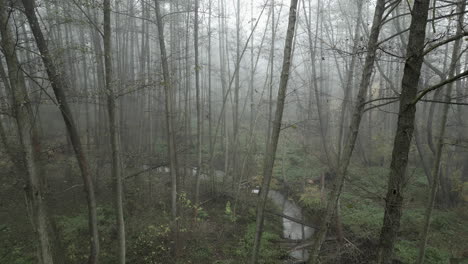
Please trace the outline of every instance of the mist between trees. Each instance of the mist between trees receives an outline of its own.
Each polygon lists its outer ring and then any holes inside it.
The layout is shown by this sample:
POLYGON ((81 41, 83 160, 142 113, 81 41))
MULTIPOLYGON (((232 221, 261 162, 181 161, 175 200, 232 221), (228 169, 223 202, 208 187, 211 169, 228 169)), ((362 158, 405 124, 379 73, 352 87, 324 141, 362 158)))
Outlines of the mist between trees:
POLYGON ((468 33, 466 0, 131 0, 0 0, 0 263, 24 264, 83 263, 168 263, 380 263, 468 263, 468 80, 468 33))

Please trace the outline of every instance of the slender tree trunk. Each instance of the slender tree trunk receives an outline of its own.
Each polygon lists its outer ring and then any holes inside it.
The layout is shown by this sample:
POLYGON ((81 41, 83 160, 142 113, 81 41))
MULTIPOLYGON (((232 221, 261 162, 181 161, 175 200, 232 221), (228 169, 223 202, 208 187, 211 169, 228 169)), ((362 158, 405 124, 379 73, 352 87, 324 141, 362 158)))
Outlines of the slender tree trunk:
MULTIPOLYGON (((26 169, 22 158, 18 156, 18 149, 14 146, 14 142, 9 142, 7 133, 8 129, 8 119, 5 119, 4 116, 0 116, 0 139, 4 146, 5 151, 15 166, 17 171, 19 175, 26 175, 26 172, 22 172, 26 169)), ((9 78, 6 73, 3 64, 2 60, 0 58, 0 78, 3 83, 5 90, 5 94, 0 93, 0 97, 6 98, 0 103, 2 108, 8 109, 8 105, 13 106, 15 105, 12 94, 12 91, 9 82, 9 78)), ((13 113, 13 108, 9 110, 13 113)), ((0 36, 3 35, 0 30, 0 36)), ((0 23, 4 22, 0 19, 0 23)), ((0 43, 0 47, 4 45, 0 43)), ((0 12, 4 12, 1 9, 0 12)))
MULTIPOLYGON (((360 36, 360 31, 362 19, 362 12, 363 0, 358 0, 357 5, 357 9, 358 11, 353 40, 353 44, 351 61, 349 67, 346 78, 344 93, 344 97, 340 114, 339 125, 338 146, 337 161, 337 165, 340 161, 343 141, 343 137, 345 125, 345 117, 348 110, 348 104, 352 93, 353 81, 354 74, 360 36)), ((343 245, 344 241, 344 235, 342 223, 341 219, 340 200, 338 200, 336 208, 335 216, 336 220, 337 236, 339 244, 339 251, 343 245)))
POLYGON ((417 124, 415 124, 414 131, 415 144, 418 152, 419 157, 421 162, 421 166, 422 166, 426 176, 429 185, 432 181, 432 177, 431 172, 429 166, 426 161, 425 157, 424 153, 425 154, 420 137, 419 129, 417 124))
POLYGON ((279 137, 280 133, 284 107, 292 57, 292 45, 295 31, 298 0, 291 0, 286 38, 285 41, 283 62, 278 93, 275 117, 271 133, 271 137, 265 157, 263 172, 263 176, 262 187, 260 193, 260 198, 257 205, 256 234, 255 232, 254 246, 252 253, 251 264, 256 264, 258 260, 260 248, 260 243, 263 230, 264 218, 264 212, 270 185, 279 137))
MULTIPOLYGON (((312 81, 315 98, 316 105, 319 124, 321 141, 324 153, 328 167, 332 166, 329 150, 328 142, 326 132, 326 128, 325 111, 321 97, 323 85, 319 86, 316 65, 317 49, 318 45, 319 33, 317 32, 321 32, 320 26, 322 21, 320 13, 322 12, 321 5, 322 0, 317 0, 317 15, 315 33, 315 37, 312 41, 311 20, 312 12, 309 4, 309 18, 307 23, 307 27, 309 42, 309 47, 312 73, 311 77, 312 81)), ((320 56, 320 72, 322 72, 322 60, 320 56)), ((323 76, 321 73, 320 78, 321 84, 323 80, 323 76)), ((307 18, 307 15, 304 16, 307 18)))
POLYGON ((123 202, 123 194, 121 164, 118 120, 116 116, 116 105, 113 84, 113 77, 111 45, 111 34, 112 36, 110 15, 111 9, 110 0, 104 0, 103 8, 104 14, 104 50, 105 72, 105 82, 107 98, 108 117, 112 158, 111 172, 114 183, 116 219, 118 232, 118 264, 125 264, 126 254, 125 223, 124 221, 123 202))
MULTIPOLYGON (((220 29, 219 44, 218 42, 219 47, 220 71, 220 78, 222 90, 222 99, 227 97, 226 71, 225 46, 226 31, 225 22, 225 13, 224 0, 218 0, 218 5, 221 13, 218 19, 218 25, 220 29)), ((222 130, 222 137, 224 145, 223 149, 224 151, 224 168, 225 176, 223 180, 222 188, 224 188, 225 179, 229 173, 228 168, 228 160, 229 146, 227 126, 226 117, 226 111, 222 111, 221 116, 221 120, 223 125, 222 130)), ((225 108, 225 102, 223 102, 222 110, 225 108)), ((215 136, 214 140, 216 140, 216 132, 215 136)), ((211 150, 214 152, 214 149, 211 150)))
POLYGON ((62 74, 58 71, 50 53, 35 13, 35 0, 22 0, 25 9, 25 13, 36 41, 37 46, 41 54, 41 57, 45 67, 60 110, 66 126, 68 134, 74 150, 83 179, 86 195, 89 214, 90 248, 90 253, 88 261, 89 264, 94 264, 98 263, 99 247, 99 237, 97 225, 96 200, 95 198, 94 187, 85 153, 84 152, 75 122, 64 92, 67 88, 67 84, 62 74))
POLYGON ((270 135, 271 130, 273 110, 273 86, 274 66, 274 62, 275 40, 276 31, 275 22, 275 0, 271 0, 270 12, 272 17, 271 22, 271 35, 270 60, 269 84, 268 95, 269 95, 268 100, 268 117, 267 122, 268 120, 266 135, 267 135, 266 140, 265 146, 266 146, 265 150, 267 151, 271 137, 271 133, 270 135))
POLYGON ((155 0, 155 8, 160 50, 161 56, 161 64, 163 72, 163 83, 165 94, 166 129, 169 144, 168 148, 168 152, 170 164, 171 186, 171 206, 174 241, 175 245, 173 250, 176 257, 178 253, 178 222, 177 199, 177 175, 178 171, 177 162, 177 157, 175 140, 174 117, 173 92, 170 76, 164 36, 164 28, 161 17, 159 0, 155 0))
POLYGON ((406 180, 406 172, 408 160, 408 155, 413 134, 416 108, 414 101, 417 95, 417 91, 424 55, 424 45, 430 0, 415 0, 413 6, 411 23, 406 55, 406 59, 402 84, 402 91, 400 97, 400 102, 397 128, 395 137, 387 192, 384 219, 379 241, 379 247, 377 261, 381 264, 389 264, 392 260, 393 250, 399 227, 403 208, 403 191, 406 180))
POLYGON ((209 176, 212 181, 211 189, 213 195, 215 191, 215 177, 214 173, 213 154, 213 147, 212 128, 213 130, 212 121, 212 75, 212 62, 211 58, 212 50, 212 0, 209 0, 208 29, 208 55, 207 53, 208 59, 208 126, 209 148, 209 154, 210 152, 209 161, 210 161, 209 168, 209 176))
MULTIPOLYGON (((232 188, 234 188, 234 185, 239 176, 239 166, 238 162, 239 156, 239 129, 240 125, 239 110, 239 104, 240 82, 240 65, 242 57, 241 58, 240 41, 240 32, 241 28, 240 13, 240 0, 237 0, 236 3, 236 42, 235 64, 234 65, 236 70, 234 72, 234 96, 233 117, 233 123, 232 146, 231 156, 232 178, 232 188)), ((225 50, 228 52, 228 49, 225 50)), ((229 56, 226 57, 229 59, 229 56)), ((229 62, 228 65, 229 68, 229 62)))
MULTIPOLYGON (((423 230, 421 237, 421 239, 417 264, 421 264, 424 263, 425 253, 431 218, 436 198, 437 189, 439 188, 441 159, 443 152, 444 140, 450 104, 452 91, 454 83, 453 82, 448 84, 445 99, 445 103, 443 105, 439 136, 437 140, 435 158, 433 162, 433 167, 432 172, 430 194, 427 205, 423 230)), ((457 39, 454 44, 448 76, 448 78, 452 78, 455 76, 459 62, 458 63, 462 40, 463 39, 457 39)), ((460 14, 458 18, 456 35, 462 34, 464 22, 464 13, 466 6, 466 0, 459 0, 457 3, 457 9, 460 14)))
POLYGON ((341 193, 347 171, 356 142, 362 117, 363 116, 365 103, 373 69, 382 19, 385 9, 385 0, 377 0, 371 31, 369 38, 367 48, 367 53, 363 70, 356 103, 354 107, 348 135, 344 145, 343 151, 336 174, 336 178, 334 184, 333 189, 329 196, 326 210, 322 218, 318 229, 313 236, 313 245, 311 250, 309 263, 314 264, 318 263, 318 259, 321 247, 325 239, 332 218, 337 206, 341 193))
MULTIPOLYGON (((250 106, 250 133, 253 133, 254 121, 255 114, 254 111, 254 43, 254 39, 251 40, 250 51, 250 71, 251 69, 250 76, 249 86, 250 106)), ((251 26, 252 33, 254 29, 253 24, 253 18, 254 20, 253 13, 253 6, 254 0, 251 0, 250 14, 251 26)))
MULTIPOLYGON (((13 161, 24 175, 18 175, 25 177, 26 186, 25 191, 27 202, 32 208, 31 218, 37 242, 38 263, 45 264, 54 263, 53 252, 53 242, 52 237, 49 231, 50 225, 46 202, 46 192, 44 184, 45 179, 40 164, 40 156, 41 148, 39 140, 38 130, 30 99, 29 98, 24 77, 16 52, 15 41, 10 26, 7 0, 0 0, 0 25, 1 45, 5 58, 8 70, 9 83, 5 82, 5 87, 9 86, 11 90, 13 115, 16 121, 18 135, 20 146, 20 161, 15 161, 17 157, 11 152, 11 157, 13 161)), ((0 123, 2 132, 2 140, 9 151, 13 150, 8 145, 3 128, 3 124, 0 123)))
POLYGON ((196 93, 197 131, 197 165, 196 180, 195 203, 196 211, 199 204, 200 186, 200 177, 202 162, 202 114, 200 92, 200 76, 199 53, 199 22, 198 24, 199 16, 199 11, 198 13, 199 5, 199 0, 195 0, 195 5, 194 28, 194 39, 195 61, 195 79, 196 93))
MULTIPOLYGON (((96 63, 95 74, 96 80, 95 85, 96 93, 95 98, 96 102, 95 109, 95 119, 94 150, 97 156, 95 161, 97 165, 96 168, 96 172, 93 179, 95 186, 96 192, 99 193, 99 184, 98 171, 102 163, 103 152, 104 148, 101 144, 103 141, 104 135, 104 131, 103 126, 105 122, 101 122, 102 119, 101 93, 104 89, 104 80, 105 82, 104 72, 103 51, 102 51, 100 34, 96 28, 92 28, 90 34, 92 36, 93 46, 93 51, 96 58, 96 63)), ((93 24, 97 22, 97 14, 96 10, 92 10, 88 9, 88 13, 92 13, 93 24)))
POLYGON ((351 93, 354 74, 358 49, 359 49, 360 33, 361 24, 362 20, 362 14, 363 0, 358 0, 357 5, 357 9, 358 11, 356 24, 354 33, 352 53, 351 61, 348 70, 346 77, 346 80, 344 92, 344 97, 340 114, 339 126, 338 147, 338 161, 340 160, 343 141, 343 137, 345 125, 345 117, 351 93))

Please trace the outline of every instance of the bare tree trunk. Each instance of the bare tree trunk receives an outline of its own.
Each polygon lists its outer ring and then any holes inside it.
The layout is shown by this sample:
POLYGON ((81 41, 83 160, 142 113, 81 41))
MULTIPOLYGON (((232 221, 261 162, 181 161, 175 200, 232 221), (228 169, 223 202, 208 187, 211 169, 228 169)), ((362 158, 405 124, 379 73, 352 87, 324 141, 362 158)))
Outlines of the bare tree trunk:
MULTIPOLYGON (((250 74, 249 87, 250 107, 250 122, 249 131, 253 132, 254 122, 254 115, 255 117, 254 108, 254 57, 254 39, 251 40, 250 51, 250 74)), ((253 27, 253 6, 254 0, 251 0, 250 15, 251 23, 251 31, 253 32, 254 28, 253 27)))
POLYGON ((377 261, 382 264, 389 264, 392 260, 393 250, 399 227, 403 208, 403 191, 406 180, 406 172, 408 160, 408 155, 413 134, 416 108, 414 101, 417 95, 417 91, 424 55, 424 45, 430 0, 416 0, 413 6, 411 23, 406 55, 406 59, 402 84, 402 91, 400 97, 400 102, 397 128, 395 137, 387 192, 384 219, 379 241, 379 247, 377 261))
MULTIPOLYGON (((445 104, 443 105, 439 136, 437 142, 435 156, 433 163, 432 175, 431 179, 432 179, 429 199, 427 204, 424 225, 421 239, 417 264, 421 264, 424 263, 425 253, 431 218, 435 202, 437 190, 439 186, 441 158, 443 153, 444 140, 448 116, 448 112, 450 105, 452 91, 454 83, 453 82, 448 84, 445 100, 445 104)), ((462 39, 457 39, 454 44, 448 76, 448 78, 452 78, 455 76, 458 65, 459 56, 462 42, 462 39)), ((459 12, 456 35, 462 34, 464 21, 464 13, 466 6, 466 0, 459 0, 457 3, 457 8, 459 12)))
POLYGON ((155 8, 158 32, 160 52, 161 54, 161 61, 163 73, 163 84, 165 92, 166 130, 169 144, 168 148, 168 152, 170 164, 171 186, 171 206, 174 241, 175 244, 174 249, 174 255, 177 256, 178 252, 178 222, 177 199, 177 175, 178 171, 177 162, 177 157, 175 140, 174 119, 173 92, 170 76, 164 36, 164 27, 163 25, 160 11, 159 0, 155 0, 155 8))
POLYGON ((420 156, 421 166, 422 166, 427 179, 429 185, 432 181, 432 178, 429 166, 426 161, 423 148, 420 137, 418 125, 416 123, 415 125, 414 132, 415 144, 418 152, 419 158, 420 156))
POLYGON ((125 223, 124 221, 123 202, 123 192, 122 181, 120 143, 118 121, 116 114, 116 105, 113 84, 113 77, 111 43, 111 34, 112 36, 110 15, 111 9, 110 0, 104 0, 103 6, 104 16, 104 50, 105 72, 105 82, 107 98, 107 104, 109 120, 109 126, 112 162, 111 172, 114 183, 116 219, 118 232, 118 263, 125 264, 126 254, 125 223))
POLYGON ((340 197, 348 167, 355 145, 359 130, 359 128, 364 110, 364 104, 366 100, 368 87, 369 87, 376 54, 382 19, 385 9, 385 0, 377 0, 372 26, 367 47, 367 53, 357 97, 357 101, 354 107, 348 135, 344 146, 343 151, 336 174, 336 178, 334 184, 333 189, 329 196, 326 210, 321 220, 318 231, 313 234, 313 245, 310 253, 311 257, 309 263, 314 264, 318 263, 318 259, 321 247, 325 239, 332 218, 337 206, 340 197))
MULTIPOLYGON (((38 246, 37 250, 38 256, 38 263, 45 264, 54 263, 52 250, 53 244, 52 237, 49 232, 49 216, 47 211, 46 198, 46 191, 44 185, 45 178, 40 166, 40 156, 41 148, 38 136, 38 131, 35 118, 29 97, 27 91, 24 77, 16 52, 15 41, 10 26, 7 0, 0 0, 0 25, 1 45, 7 65, 8 71, 9 83, 5 82, 6 87, 9 85, 12 98, 12 107, 13 115, 16 121, 18 137, 20 144, 20 153, 19 157, 20 161, 15 161, 17 157, 11 152, 11 158, 19 170, 23 175, 18 175, 25 177, 25 193, 27 202, 32 208, 31 218, 38 246)), ((0 123, 2 132, 2 140, 9 151, 8 143, 4 137, 3 125, 0 123)))
MULTIPOLYGON (((240 32, 241 28, 240 13, 240 0, 237 0, 235 4, 236 24, 236 44, 234 70, 234 101, 232 107, 232 115, 233 125, 231 145, 231 156, 230 165, 231 169, 230 171, 232 180, 231 185, 233 189, 236 181, 239 179, 239 170, 240 170, 238 162, 239 158, 239 130, 240 126, 239 109, 240 78, 240 66, 242 58, 241 54, 240 43, 240 32)), ((230 76, 229 52, 229 48, 228 38, 226 38, 226 54, 228 69, 228 76, 230 76)), ((230 89, 231 85, 230 83, 229 87, 230 89)), ((229 28, 227 26, 226 30, 229 28)))
POLYGON ((195 216, 199 204, 200 186, 200 177, 202 162, 202 114, 200 92, 200 76, 199 53, 199 45, 198 41, 199 29, 199 11, 198 13, 199 5, 199 0, 195 0, 195 5, 194 28, 194 39, 195 61, 195 80, 196 92, 197 130, 197 165, 196 180, 195 203, 195 216))
POLYGON ((74 150, 83 179, 86 195, 89 214, 90 248, 90 253, 88 261, 89 264, 94 264, 98 263, 99 247, 99 237, 97 223, 96 202, 93 183, 86 158, 70 107, 68 104, 64 91, 67 90, 67 84, 62 74, 58 71, 50 53, 35 13, 35 0, 22 0, 25 9, 25 13, 36 41, 37 46, 41 54, 41 57, 45 67, 60 110, 66 126, 68 134, 74 150))
MULTIPOLYGON (((319 15, 321 11, 321 0, 317 0, 317 15, 315 31, 315 36, 312 40, 311 18, 312 14, 312 10, 309 4, 309 15, 307 15, 304 4, 304 16, 306 19, 307 29, 309 44, 310 61, 312 70, 311 75, 311 82, 312 82, 315 99, 320 130, 321 143, 326 160, 329 167, 333 166, 332 165, 328 146, 328 142, 326 134, 326 124, 324 116, 324 108, 322 104, 320 96, 322 87, 319 87, 318 80, 316 62, 317 51, 319 35, 321 20, 321 16, 319 15)), ((322 63, 320 58, 320 60, 320 70, 322 63)), ((320 79, 323 79, 322 76, 320 76, 320 79)))
MULTIPOLYGON (((85 100, 85 111, 86 143, 86 148, 88 153, 89 153, 91 149, 90 118, 90 93, 88 69, 87 59, 87 55, 86 51, 82 50, 81 55, 83 56, 82 63, 81 67, 82 65, 83 81, 82 79, 83 85, 83 89, 84 89, 83 93, 85 100)), ((81 43, 85 43, 84 29, 80 29, 79 36, 80 34, 80 41, 81 43)))
MULTIPOLYGON (((220 35, 218 44, 219 48, 220 78, 222 90, 222 98, 227 98, 227 94, 226 69, 226 52, 225 54, 226 43, 225 39, 227 35, 226 31, 226 27, 225 4, 223 0, 218 0, 218 5, 221 13, 218 19, 218 26, 220 29, 220 35)), ((223 179, 222 188, 224 188, 225 180, 229 173, 228 169, 229 143, 228 137, 226 111, 221 112, 220 122, 221 120, 223 125, 222 130, 222 136, 224 147, 223 146, 224 156, 224 170, 225 174, 223 179)), ((225 107, 225 102, 223 101, 222 109, 226 108, 225 107)), ((217 130, 216 128, 214 143, 216 142, 216 134, 217 130)), ((214 149, 211 151, 214 152, 214 149)))
MULTIPOLYGON (((14 146, 14 142, 9 142, 7 132, 9 120, 0 115, 0 140, 4 146, 5 151, 14 165, 19 175, 26 175, 27 172, 23 172, 25 169, 22 158, 18 156, 18 149, 14 146)), ((0 103, 2 108, 8 109, 8 105, 14 106, 15 104, 13 100, 12 91, 9 82, 9 78, 6 73, 1 58, 0 61, 0 78, 5 88, 5 94, 0 93, 0 97, 6 98, 0 103)), ((4 35, 0 31, 0 36, 4 35)), ((4 22, 0 19, 0 23, 4 22)), ((4 45, 0 43, 0 47, 4 45)), ((0 12, 4 12, 1 9, 0 12)), ((10 111, 14 111, 11 108, 10 111)), ((5 52, 7 52, 5 48, 5 52)))
POLYGON ((362 19, 362 12, 363 0, 358 0, 357 5, 357 9, 358 11, 356 25, 354 33, 353 43, 353 47, 351 60, 348 71, 346 76, 346 80, 344 92, 344 97, 340 114, 339 126, 338 145, 338 161, 340 160, 343 141, 343 137, 345 124, 345 117, 348 103, 349 103, 352 87, 354 73, 358 49, 359 49, 360 34, 360 30, 362 19))
MULTIPOLYGON (((347 74, 344 92, 344 97, 340 114, 339 125, 338 142, 337 165, 340 161, 343 141, 343 137, 345 125, 345 117, 348 110, 348 104, 351 96, 353 79, 354 74, 360 36, 360 30, 362 19, 362 12, 363 0, 358 0, 357 4, 357 8, 358 12, 354 34, 353 41, 352 55, 351 60, 347 74)), ((339 244, 339 251, 343 245, 344 241, 344 233, 341 218, 340 201, 338 200, 335 214, 336 222, 337 236, 339 244)))
POLYGON ((274 56, 276 32, 275 22, 275 0, 271 0, 271 4, 270 11, 272 19, 271 20, 271 36, 270 59, 269 86, 268 93, 269 97, 268 104, 268 110, 267 129, 266 134, 267 134, 265 146, 266 145, 265 151, 266 150, 267 150, 271 138, 270 134, 271 130, 273 110, 273 87, 274 65, 274 56))
POLYGON ((285 41, 283 62, 278 93, 275 117, 271 133, 271 137, 265 157, 263 172, 263 178, 261 191, 257 206, 256 231, 252 256, 250 263, 255 264, 257 263, 260 247, 260 243, 263 230, 264 218, 264 212, 270 185, 279 137, 280 133, 287 88, 292 57, 292 45, 295 31, 298 0, 291 0, 287 33, 285 41))
POLYGON ((209 168, 209 176, 212 181, 211 191, 214 195, 215 189, 215 177, 214 173, 213 154, 213 147, 212 128, 213 130, 212 121, 212 64, 211 58, 212 46, 212 0, 209 0, 208 29, 208 55, 207 53, 208 59, 208 126, 209 148, 209 154, 210 152, 209 161, 210 163, 208 164, 209 168))

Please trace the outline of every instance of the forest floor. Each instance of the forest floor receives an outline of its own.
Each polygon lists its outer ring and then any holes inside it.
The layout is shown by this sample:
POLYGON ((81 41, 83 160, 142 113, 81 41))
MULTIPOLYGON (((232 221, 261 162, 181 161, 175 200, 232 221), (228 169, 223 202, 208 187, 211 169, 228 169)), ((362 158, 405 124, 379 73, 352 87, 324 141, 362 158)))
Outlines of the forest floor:
MULTIPOLYGON (((126 181, 125 213, 126 219, 128 263, 144 264, 197 263, 237 264, 246 263, 251 250, 255 227, 255 207, 242 203, 234 216, 232 198, 218 195, 215 200, 207 194, 202 200, 207 201, 194 219, 191 190, 186 189, 186 194, 181 195, 181 207, 180 252, 177 262, 172 259, 169 226, 170 213, 169 176, 159 176, 149 173, 126 181)), ((383 215, 383 198, 388 170, 382 167, 368 167, 352 166, 341 199, 341 213, 346 241, 339 252, 335 240, 329 239, 322 250, 322 263, 370 263, 374 255, 383 215)), ((78 172, 71 157, 63 157, 60 161, 47 165, 48 185, 51 191, 50 209, 56 224, 57 236, 60 241, 64 264, 83 263, 87 257, 87 215, 84 194, 81 187, 78 172)), ((2 181, 0 188, 0 263, 17 264, 34 263, 34 246, 31 227, 27 216, 21 182, 13 176, 9 164, 1 164, 0 177, 2 181)), ((289 150, 275 167, 272 189, 279 189, 303 206, 307 222, 315 223, 323 207, 318 184, 311 184, 309 179, 317 177, 326 170, 319 163, 304 159, 297 150, 289 150), (286 179, 287 189, 283 184, 286 179)), ((468 206, 462 203, 456 207, 447 209, 435 208, 428 244, 426 263, 433 264, 449 263, 450 258, 463 258, 468 250, 468 206)), ((418 251, 419 233, 422 225, 427 189, 427 184, 421 171, 415 170, 407 186, 405 208, 395 254, 400 263, 414 263, 418 251)), ((101 240, 101 264, 115 264, 116 232, 112 201, 111 182, 107 175, 96 172, 102 177, 98 189, 98 209, 101 240)), ((288 253, 281 245, 282 226, 280 218, 269 216, 266 220, 266 228, 262 239, 261 262, 267 264, 284 263, 288 253)), ((333 238, 335 231, 333 227, 328 236, 333 238)), ((209 189, 208 183, 204 185, 205 194, 209 189)), ((247 189, 244 197, 252 196, 247 189)), ((185 184, 191 185, 190 178, 185 184)), ((258 177, 254 177, 254 185, 258 177)))
MULTIPOLYGON (((205 202, 194 219, 193 212, 193 205, 190 198, 193 190, 185 190, 180 197, 180 241, 177 262, 172 256, 171 232, 169 227, 170 217, 170 192, 168 187, 169 175, 150 173, 133 178, 126 182, 125 213, 127 240, 127 262, 136 264, 205 263, 230 264, 246 263, 251 252, 255 228, 255 208, 249 205, 245 206, 239 205, 234 216, 232 199, 222 195, 214 198, 208 195, 203 198, 205 202)), ((73 158, 70 157, 47 167, 48 185, 51 192, 50 211, 54 218, 56 234, 59 240, 62 263, 73 264, 86 262, 88 249, 87 236, 88 227, 84 193, 80 182, 77 168, 73 167, 73 158), (67 190, 57 192, 52 190, 67 190)), ((35 248, 32 229, 27 216, 22 189, 8 170, 0 170, 0 178, 4 179, 0 188, 0 263, 17 264, 35 264, 35 248)), ((112 199, 112 190, 109 177, 101 173, 102 178, 97 190, 99 227, 101 243, 100 263, 107 264, 116 263, 116 229, 112 199)), ((279 216, 266 219, 260 255, 263 263, 284 263, 287 254, 278 242, 282 233, 282 225, 279 216)), ((248 196, 250 191, 242 195, 248 196)))
MULTIPOLYGON (((344 229, 345 242, 340 256, 336 253, 338 246, 336 241, 329 241, 324 248, 322 254, 324 263, 370 263, 375 256, 378 243, 378 239, 384 213, 384 195, 386 191, 385 180, 388 175, 387 168, 377 167, 364 168, 360 167, 353 167, 345 183, 345 188, 340 200, 341 218, 344 229)), ((461 202, 454 208, 443 208, 439 206, 434 210, 432 218, 425 263, 432 264, 449 264, 451 259, 456 259, 465 264, 468 264, 468 204, 461 202)), ((420 238, 424 219, 425 205, 427 198, 427 185, 423 172, 416 170, 407 185, 405 192, 405 205, 395 251, 395 263, 415 263, 417 258, 420 238)), ((308 215, 316 214, 325 207, 320 200, 318 186, 310 185, 294 195, 300 200, 303 207, 308 209, 308 215)), ((336 224, 332 224, 331 236, 336 235, 336 224)))

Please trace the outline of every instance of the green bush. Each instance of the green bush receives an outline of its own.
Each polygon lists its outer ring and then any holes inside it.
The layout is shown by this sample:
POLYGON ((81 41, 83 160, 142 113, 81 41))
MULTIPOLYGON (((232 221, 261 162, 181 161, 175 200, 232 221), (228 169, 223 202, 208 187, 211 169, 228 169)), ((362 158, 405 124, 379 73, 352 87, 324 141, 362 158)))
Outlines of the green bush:
POLYGON ((311 208, 318 209, 325 209, 326 207, 326 202, 322 202, 322 200, 320 190, 318 186, 314 185, 310 185, 305 188, 303 193, 300 196, 300 202, 306 206, 311 208))
POLYGON ((160 264, 170 263, 171 257, 170 251, 171 247, 170 237, 170 229, 168 225, 163 224, 158 226, 152 225, 148 225, 145 229, 138 233, 133 242, 128 250, 128 262, 131 263, 160 264))
MULTIPOLYGON (((269 264, 278 263, 282 263, 279 260, 283 254, 278 245, 273 242, 280 239, 279 235, 266 231, 264 231, 262 237, 261 242, 261 246, 259 254, 259 263, 269 264)), ((235 250, 235 254, 242 259, 247 260, 252 253, 253 243, 255 235, 256 227, 255 222, 248 225, 246 232, 244 236, 240 241, 239 246, 235 250)))
POLYGON ((193 263, 209 263, 209 260, 212 259, 213 255, 213 250, 209 247, 199 245, 197 246, 191 250, 190 258, 193 263))

